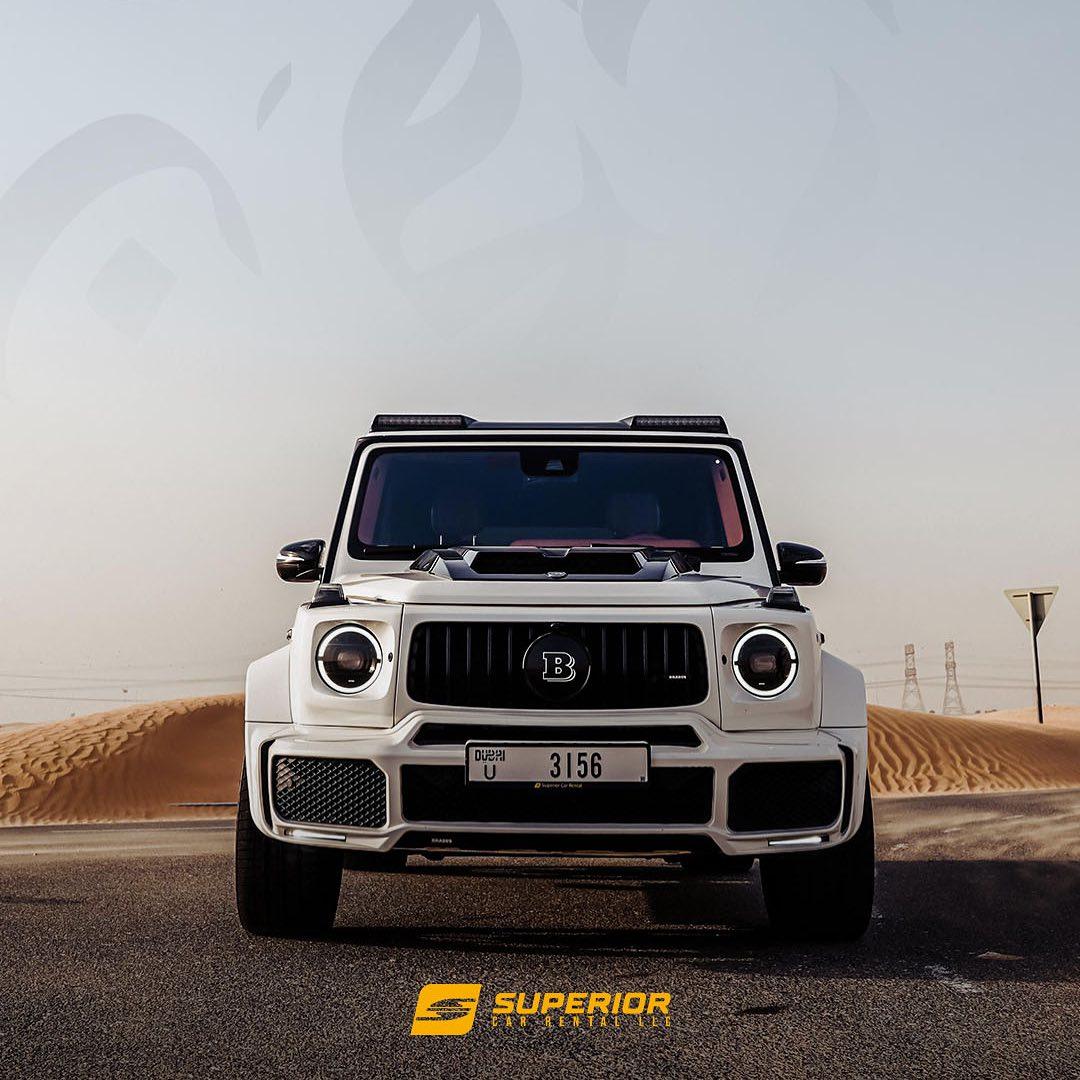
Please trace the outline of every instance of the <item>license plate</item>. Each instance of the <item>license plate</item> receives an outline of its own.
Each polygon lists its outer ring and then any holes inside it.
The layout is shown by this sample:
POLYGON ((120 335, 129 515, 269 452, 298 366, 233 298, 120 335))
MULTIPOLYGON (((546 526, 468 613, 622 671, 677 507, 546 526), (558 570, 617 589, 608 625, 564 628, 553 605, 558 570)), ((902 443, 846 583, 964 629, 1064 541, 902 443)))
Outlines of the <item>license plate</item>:
POLYGON ((646 744, 555 744, 549 745, 469 742, 466 746, 467 778, 469 782, 525 782, 540 785, 554 785, 613 782, 646 782, 648 777, 649 752, 646 744))

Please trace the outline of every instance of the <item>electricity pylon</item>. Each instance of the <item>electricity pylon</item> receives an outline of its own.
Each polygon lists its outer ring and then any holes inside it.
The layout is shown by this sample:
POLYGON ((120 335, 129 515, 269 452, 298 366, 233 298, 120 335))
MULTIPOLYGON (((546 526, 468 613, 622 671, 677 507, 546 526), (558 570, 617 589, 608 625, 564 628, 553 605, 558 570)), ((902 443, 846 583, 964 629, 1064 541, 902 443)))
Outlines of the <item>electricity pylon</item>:
POLYGON ((913 644, 906 644, 904 648, 905 654, 905 678, 902 697, 901 708, 910 711, 926 712, 925 707, 917 677, 915 658, 915 648, 913 644))
POLYGON ((945 645, 945 659, 946 681, 942 711, 943 715, 964 715, 965 711, 958 684, 956 671, 955 648, 953 641, 947 641, 945 645))

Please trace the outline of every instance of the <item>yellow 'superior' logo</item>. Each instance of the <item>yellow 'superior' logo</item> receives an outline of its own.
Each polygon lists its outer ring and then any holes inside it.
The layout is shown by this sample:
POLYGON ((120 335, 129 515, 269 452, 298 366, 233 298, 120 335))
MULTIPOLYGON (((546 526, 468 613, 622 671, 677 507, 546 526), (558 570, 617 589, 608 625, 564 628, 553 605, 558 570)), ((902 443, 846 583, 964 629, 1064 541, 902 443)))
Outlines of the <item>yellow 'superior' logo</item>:
POLYGON ((473 1028, 482 984, 427 984, 419 992, 411 1030, 411 1035, 465 1035, 473 1028))

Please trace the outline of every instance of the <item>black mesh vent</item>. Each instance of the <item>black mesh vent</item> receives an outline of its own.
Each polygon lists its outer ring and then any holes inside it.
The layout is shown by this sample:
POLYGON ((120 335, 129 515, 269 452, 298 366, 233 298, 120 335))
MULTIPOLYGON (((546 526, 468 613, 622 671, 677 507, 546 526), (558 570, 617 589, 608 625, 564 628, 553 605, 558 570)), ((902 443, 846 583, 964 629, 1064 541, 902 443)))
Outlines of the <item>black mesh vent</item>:
POLYGON ((741 766, 730 776, 728 792, 728 826, 734 832, 779 831, 797 829, 827 828, 836 821, 841 812, 843 768, 839 761, 820 762, 768 763, 749 763, 741 766))
POLYGON ((507 708, 631 709, 685 706, 700 703, 708 694, 708 674, 704 639, 699 627, 686 624, 539 623, 509 622, 426 622, 415 627, 409 647, 407 690, 414 701, 440 705, 507 708), (584 643, 591 657, 590 678, 580 693, 564 701, 548 701, 536 696, 526 683, 522 669, 524 654, 530 642, 552 630, 553 624, 559 632, 584 643))
POLYGON ((401 768, 403 816, 413 822, 466 822, 536 824, 706 824, 713 816, 713 770, 708 767, 677 767, 652 769, 647 782, 630 784, 610 783, 584 784, 576 788, 537 788, 532 784, 500 783, 466 783, 464 766, 405 765, 401 768))
POLYGON ((610 725, 521 725, 430 722, 422 725, 412 741, 416 746, 463 745, 469 741, 492 741, 558 743, 593 742, 645 742, 652 746, 699 747, 702 740, 690 725, 666 724, 610 725))
POLYGON ((299 757, 274 757, 271 764, 273 806, 279 818, 289 822, 373 828, 382 828, 387 822, 386 776, 375 764, 366 760, 330 759, 299 757))

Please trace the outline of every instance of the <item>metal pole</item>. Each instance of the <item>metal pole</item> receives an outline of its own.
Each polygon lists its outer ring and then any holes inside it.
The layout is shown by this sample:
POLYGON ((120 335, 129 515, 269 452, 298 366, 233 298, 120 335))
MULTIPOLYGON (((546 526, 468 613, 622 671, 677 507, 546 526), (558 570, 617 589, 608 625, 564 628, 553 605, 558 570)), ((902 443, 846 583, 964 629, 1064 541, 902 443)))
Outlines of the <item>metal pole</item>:
POLYGON ((1037 716, 1040 726, 1044 723, 1039 656, 1037 642, 1037 627, 1035 617, 1035 601, 1033 593, 1028 593, 1029 614, 1031 633, 1036 695, 1037 716))

